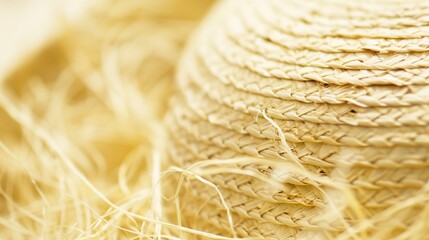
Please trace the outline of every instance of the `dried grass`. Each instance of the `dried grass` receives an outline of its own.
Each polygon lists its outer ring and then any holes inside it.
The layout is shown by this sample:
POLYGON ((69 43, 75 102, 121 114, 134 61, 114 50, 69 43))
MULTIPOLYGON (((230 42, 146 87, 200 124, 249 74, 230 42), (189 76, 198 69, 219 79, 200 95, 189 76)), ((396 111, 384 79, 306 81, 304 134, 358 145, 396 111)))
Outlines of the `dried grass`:
POLYGON ((1 135, 0 154, 0 239, 141 239, 154 238, 177 239, 169 230, 176 229, 198 233, 197 231, 177 227, 161 219, 161 197, 158 186, 159 174, 163 134, 160 124, 174 86, 173 78, 175 66, 186 39, 213 1, 180 1, 163 0, 159 1, 111 1, 97 2, 90 6, 79 1, 73 1, 54 7, 50 1, 40 2, 40 7, 36 8, 30 3, 15 6, 14 11, 19 15, 28 11, 48 17, 39 21, 37 17, 29 16, 16 24, 29 32, 18 32, 9 36, 4 32, 3 49, 16 49, 14 58, 2 59, 0 98, 1 135), (26 45, 21 40, 35 36, 26 45))

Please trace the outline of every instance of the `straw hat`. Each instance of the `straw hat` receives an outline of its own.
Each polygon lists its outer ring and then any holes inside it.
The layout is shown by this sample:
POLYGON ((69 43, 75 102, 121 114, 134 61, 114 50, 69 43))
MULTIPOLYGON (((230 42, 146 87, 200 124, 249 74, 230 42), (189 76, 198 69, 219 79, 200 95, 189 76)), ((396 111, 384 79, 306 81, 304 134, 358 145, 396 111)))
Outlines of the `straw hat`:
POLYGON ((424 238, 428 231, 424 223, 428 218, 429 140, 429 3, 424 1, 365 1, 317 0, 313 1, 235 0, 221 2, 205 22, 189 44, 178 71, 179 92, 172 102, 172 110, 165 120, 170 133, 169 161, 165 167, 177 166, 187 177, 182 185, 180 175, 171 176, 165 188, 165 195, 177 193, 175 207, 170 201, 165 204, 167 213, 176 224, 224 236, 263 239, 345 239, 356 238, 391 239, 424 238))

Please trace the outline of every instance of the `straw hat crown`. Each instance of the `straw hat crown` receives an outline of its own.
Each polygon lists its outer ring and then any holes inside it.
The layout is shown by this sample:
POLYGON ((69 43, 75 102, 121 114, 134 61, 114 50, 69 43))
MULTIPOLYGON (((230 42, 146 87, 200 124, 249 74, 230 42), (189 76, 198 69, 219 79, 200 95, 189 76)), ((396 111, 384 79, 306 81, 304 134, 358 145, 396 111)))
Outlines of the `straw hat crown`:
POLYGON ((221 235, 269 239, 337 239, 362 238, 389 239, 395 236, 414 239, 425 236, 427 230, 420 226, 427 207, 428 192, 426 184, 429 179, 429 85, 429 3, 425 1, 351 1, 329 0, 302 1, 294 0, 235 0, 220 3, 193 38, 182 60, 177 77, 180 89, 172 104, 172 111, 166 119, 171 138, 170 164, 184 168, 200 163, 210 170, 202 177, 213 184, 213 186, 194 179, 183 185, 180 196, 182 225, 221 235))

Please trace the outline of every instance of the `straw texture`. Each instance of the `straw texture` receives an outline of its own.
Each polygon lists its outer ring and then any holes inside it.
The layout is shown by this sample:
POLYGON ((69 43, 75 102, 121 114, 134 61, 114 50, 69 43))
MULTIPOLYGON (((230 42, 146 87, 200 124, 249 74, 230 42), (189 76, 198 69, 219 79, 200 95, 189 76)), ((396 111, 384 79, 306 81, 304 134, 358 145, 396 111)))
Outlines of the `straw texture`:
POLYGON ((165 183, 164 194, 171 197, 165 201, 166 211, 173 223, 228 237, 266 239, 426 239, 428 231, 424 223, 428 220, 429 140, 429 54, 429 4, 423 1, 355 1, 319 0, 313 1, 236 0, 221 2, 195 35, 183 57, 177 75, 180 89, 171 102, 171 110, 164 120, 170 137, 166 168, 183 174, 173 174, 165 183))

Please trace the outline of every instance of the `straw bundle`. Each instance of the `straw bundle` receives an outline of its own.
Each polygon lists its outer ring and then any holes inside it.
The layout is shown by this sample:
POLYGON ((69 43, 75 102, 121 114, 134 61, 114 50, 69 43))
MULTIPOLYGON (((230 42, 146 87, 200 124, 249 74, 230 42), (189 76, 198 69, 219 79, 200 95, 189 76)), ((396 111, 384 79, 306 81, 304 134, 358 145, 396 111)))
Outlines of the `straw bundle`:
POLYGON ((228 237, 239 237, 259 239, 428 239, 429 161, 429 84, 429 39, 429 4, 423 1, 356 1, 322 0, 315 1, 235 0, 222 2, 202 26, 185 53, 178 72, 179 92, 172 102, 171 111, 165 120, 170 136, 168 169, 179 174, 172 174, 165 185, 165 211, 176 224, 228 237))

